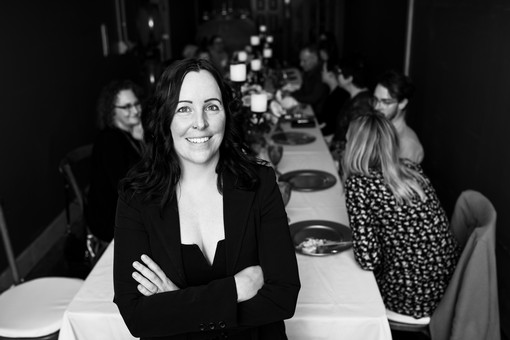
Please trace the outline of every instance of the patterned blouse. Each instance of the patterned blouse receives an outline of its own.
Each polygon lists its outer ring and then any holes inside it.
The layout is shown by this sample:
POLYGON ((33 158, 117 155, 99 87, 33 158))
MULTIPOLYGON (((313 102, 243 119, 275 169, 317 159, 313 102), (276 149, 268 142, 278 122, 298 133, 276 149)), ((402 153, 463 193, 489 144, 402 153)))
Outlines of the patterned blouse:
POLYGON ((351 175, 345 183, 346 201, 350 224, 353 231, 354 253, 357 261, 363 269, 373 270, 386 307, 395 312, 419 318, 431 315, 442 297, 455 268, 461 250, 449 229, 449 222, 430 182, 424 175, 422 170, 417 164, 407 164, 424 176, 425 181, 422 185, 427 198, 424 202, 417 196, 410 205, 405 202, 399 205, 389 188, 385 183, 381 171, 370 170, 370 176, 360 175, 351 175))

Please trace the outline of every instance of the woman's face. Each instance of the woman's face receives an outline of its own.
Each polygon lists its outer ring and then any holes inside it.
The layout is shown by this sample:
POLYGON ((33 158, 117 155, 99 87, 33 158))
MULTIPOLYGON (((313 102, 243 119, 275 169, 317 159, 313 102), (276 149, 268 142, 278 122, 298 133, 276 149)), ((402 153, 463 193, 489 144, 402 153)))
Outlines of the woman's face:
POLYGON ((116 126, 123 130, 130 131, 132 130, 132 128, 140 123, 141 105, 138 99, 132 90, 122 90, 118 93, 115 104, 114 110, 114 114, 113 118, 115 126, 116 126))
POLYGON ((219 158, 219 149, 224 136, 226 116, 219 87, 215 79, 208 71, 201 70, 198 72, 189 72, 184 78, 180 92, 175 114, 172 120, 170 127, 175 150, 182 164, 190 163, 203 165, 216 164, 219 158))

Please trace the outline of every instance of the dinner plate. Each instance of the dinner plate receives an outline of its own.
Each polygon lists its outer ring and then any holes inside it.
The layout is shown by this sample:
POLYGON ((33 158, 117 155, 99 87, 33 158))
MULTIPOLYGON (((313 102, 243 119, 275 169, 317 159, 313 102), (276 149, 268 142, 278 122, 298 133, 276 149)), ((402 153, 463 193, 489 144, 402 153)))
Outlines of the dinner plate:
POLYGON ((310 191, 316 191, 326 189, 334 186, 337 180, 335 176, 327 172, 322 171, 318 170, 296 170, 283 174, 279 177, 279 181, 283 181, 291 183, 292 190, 309 192, 310 191))
POLYGON ((284 145, 300 145, 307 144, 311 143, 315 141, 316 137, 307 133, 301 132, 295 132, 289 131, 287 132, 282 132, 273 134, 271 138, 272 138, 274 142, 284 145))
POLYGON ((291 224, 290 227, 291 236, 297 253, 312 256, 324 256, 336 254, 352 247, 352 232, 350 228, 342 224, 336 222, 323 220, 308 220, 291 224), (334 243, 333 245, 320 247, 306 247, 306 246, 314 243, 320 240, 325 240, 329 244, 334 243))

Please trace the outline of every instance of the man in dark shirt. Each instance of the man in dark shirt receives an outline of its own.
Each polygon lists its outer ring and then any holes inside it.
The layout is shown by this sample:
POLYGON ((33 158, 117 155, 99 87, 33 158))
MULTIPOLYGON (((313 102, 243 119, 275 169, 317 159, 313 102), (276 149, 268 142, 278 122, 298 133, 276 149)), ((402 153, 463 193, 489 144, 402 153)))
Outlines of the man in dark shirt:
POLYGON ((321 112, 325 101, 328 95, 329 91, 328 87, 323 83, 321 74, 322 70, 322 65, 317 48, 314 45, 310 45, 303 48, 300 52, 300 65, 303 71, 301 87, 297 90, 289 94, 295 98, 298 102, 311 105, 315 113, 321 112))

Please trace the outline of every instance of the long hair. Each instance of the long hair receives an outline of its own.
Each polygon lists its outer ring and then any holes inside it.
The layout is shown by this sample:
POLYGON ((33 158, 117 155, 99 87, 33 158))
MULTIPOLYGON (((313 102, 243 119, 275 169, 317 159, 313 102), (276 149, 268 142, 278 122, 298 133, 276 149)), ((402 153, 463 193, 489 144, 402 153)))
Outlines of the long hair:
POLYGON ((181 176, 181 170, 178 156, 175 150, 170 128, 176 109, 182 84, 185 77, 189 72, 207 71, 213 76, 219 87, 226 116, 225 133, 219 150, 220 156, 216 169, 218 176, 217 186, 221 194, 223 188, 222 175, 228 169, 236 178, 236 187, 243 189, 252 189, 257 185, 258 179, 253 166, 257 161, 255 157, 248 155, 248 149, 232 119, 232 112, 238 109, 240 100, 234 97, 233 91, 210 61, 202 59, 183 59, 175 62, 166 68, 158 82, 154 96, 151 101, 149 109, 142 117, 142 123, 144 131, 144 140, 146 147, 140 162, 128 172, 127 177, 121 183, 120 191, 129 196, 140 194, 143 200, 158 199, 162 209, 175 194, 175 188, 181 176))
POLYGON ((426 182, 422 175, 418 172, 405 165, 403 160, 399 159, 399 143, 397 133, 392 123, 380 113, 370 108, 366 113, 356 118, 350 123, 347 134, 347 142, 343 162, 344 180, 353 175, 360 175, 371 176, 371 170, 380 170, 386 183, 397 200, 398 204, 407 203, 412 205, 412 199, 418 195, 421 200, 426 201, 426 196, 421 184, 426 182))
POLYGON ((143 91, 141 87, 132 81, 127 79, 125 80, 115 80, 110 82, 102 89, 97 102, 97 124, 100 129, 107 127, 115 127, 113 122, 114 112, 118 94, 122 91, 131 89, 139 101, 143 101, 143 91))

